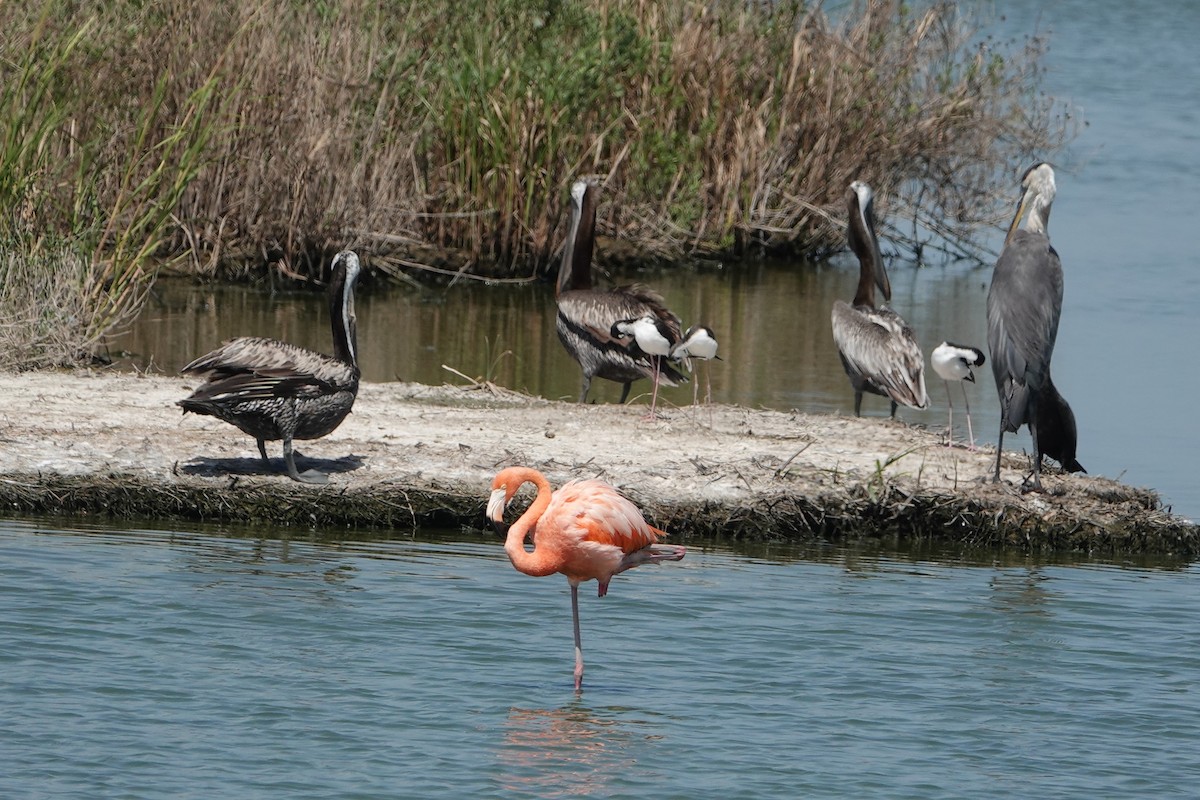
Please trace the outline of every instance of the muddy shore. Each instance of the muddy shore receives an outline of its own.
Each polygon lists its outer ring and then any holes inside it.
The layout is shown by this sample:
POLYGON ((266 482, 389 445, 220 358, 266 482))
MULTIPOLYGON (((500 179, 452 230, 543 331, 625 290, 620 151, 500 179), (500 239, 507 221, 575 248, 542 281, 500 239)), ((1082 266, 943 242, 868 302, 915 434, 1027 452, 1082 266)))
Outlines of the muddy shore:
MULTIPOLYGON (((92 514, 113 517, 226 521, 303 528, 352 528, 407 532, 426 524, 480 527, 491 478, 503 466, 522 463, 543 470, 555 485, 575 477, 600 477, 619 487, 642 507, 648 519, 680 540, 701 537, 811 541, 869 537, 900 537, 1020 546, 1029 550, 1200 553, 1199 527, 1168 513, 1155 493, 1101 477, 1049 473, 1044 479, 1047 492, 1022 494, 1018 489, 1030 461, 1023 453, 1006 454, 1001 484, 980 481, 989 472, 995 451, 944 447, 940 433, 885 420, 758 410, 729 406, 667 408, 663 419, 647 422, 644 404, 581 406, 519 395, 489 386, 436 387, 407 383, 363 384, 354 411, 336 432, 321 440, 298 443, 300 470, 314 467, 332 475, 327 486, 304 486, 263 468, 253 440, 218 419, 182 414, 174 404, 196 385, 182 378, 96 371, 0 373, 0 506, 9 514, 92 514)), ((267 449, 276 470, 283 470, 276 442, 267 449)))

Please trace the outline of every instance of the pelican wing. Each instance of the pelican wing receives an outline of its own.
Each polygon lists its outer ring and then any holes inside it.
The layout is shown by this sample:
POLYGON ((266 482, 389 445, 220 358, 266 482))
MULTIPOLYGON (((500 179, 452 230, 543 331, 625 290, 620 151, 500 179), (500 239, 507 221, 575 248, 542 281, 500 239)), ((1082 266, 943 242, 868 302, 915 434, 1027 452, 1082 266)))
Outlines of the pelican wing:
POLYGON ((852 382, 860 381, 897 402, 915 408, 927 408, 928 402, 924 374, 924 358, 912 329, 899 315, 889 309, 875 309, 851 306, 840 300, 835 302, 832 314, 833 334, 845 369, 852 382))
MULTIPOLYGON (((643 287, 635 285, 606 290, 574 290, 562 292, 557 299, 560 335, 577 337, 580 345, 571 346, 564 338, 564 344, 576 359, 581 360, 575 348, 585 345, 595 350, 595 358, 616 363, 626 375, 619 380, 630 380, 637 376, 652 378, 654 371, 650 357, 641 351, 633 337, 617 339, 611 335, 612 325, 618 321, 652 315, 664 321, 669 329, 672 345, 680 340, 680 322, 678 317, 666 307, 661 296, 643 287)), ((664 361, 661 365, 660 382, 673 387, 687 378, 664 361)), ((595 374, 616 379, 601 368, 595 374)))
POLYGON ((235 396, 242 399, 263 399, 312 391, 318 394, 338 390, 337 378, 351 368, 331 357, 276 340, 256 337, 240 337, 193 361, 183 368, 182 372, 190 374, 209 373, 206 383, 193 394, 191 399, 206 400, 235 396))
POLYGON ((630 352, 634 344, 633 338, 618 339, 611 336, 611 326, 617 321, 639 315, 634 305, 624 296, 612 291, 578 290, 563 293, 558 300, 559 315, 579 333, 601 347, 613 347, 630 352))
POLYGON ((600 343, 607 344, 611 343, 628 350, 633 344, 633 338, 618 340, 611 337, 611 327, 615 322, 651 315, 663 320, 671 333, 672 345, 680 340, 680 319, 666 307, 662 296, 636 284, 608 290, 577 290, 562 293, 558 300, 558 306, 561 314, 574 325, 585 330, 590 337, 600 343))

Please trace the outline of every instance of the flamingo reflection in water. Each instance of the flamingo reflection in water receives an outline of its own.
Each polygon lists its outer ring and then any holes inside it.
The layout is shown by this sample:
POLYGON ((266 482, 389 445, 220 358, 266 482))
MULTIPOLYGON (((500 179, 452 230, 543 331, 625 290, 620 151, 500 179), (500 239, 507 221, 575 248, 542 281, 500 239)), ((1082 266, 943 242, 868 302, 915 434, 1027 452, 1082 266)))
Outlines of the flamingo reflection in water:
POLYGON ((612 795, 615 787, 609 785, 615 776, 626 775, 636 753, 642 752, 647 743, 659 739, 651 730, 640 734, 636 727, 649 725, 640 719, 630 719, 625 709, 591 709, 576 701, 559 708, 510 708, 505 725, 503 739, 498 756, 503 784, 506 790, 540 798, 564 796, 605 797, 612 795))

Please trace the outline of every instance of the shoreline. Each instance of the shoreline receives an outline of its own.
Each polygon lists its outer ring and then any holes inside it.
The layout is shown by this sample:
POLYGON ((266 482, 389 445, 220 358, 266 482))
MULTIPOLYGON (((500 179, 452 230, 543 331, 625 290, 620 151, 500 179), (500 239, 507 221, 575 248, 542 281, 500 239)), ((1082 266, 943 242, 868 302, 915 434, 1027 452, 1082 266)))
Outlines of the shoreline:
POLYGON ((599 477, 615 485, 641 507, 648 520, 682 542, 701 538, 811 542, 897 537, 1046 551, 1200 554, 1200 527, 1165 510, 1157 493, 1101 477, 1044 472, 1045 493, 1020 494, 1019 486, 1030 461, 1024 453, 1006 453, 999 485, 980 481, 993 468, 994 447, 974 451, 943 446, 938 433, 877 417, 854 418, 717 405, 710 408, 666 408, 664 419, 646 422, 644 405, 579 405, 530 397, 487 385, 437 387, 406 383, 363 383, 353 411, 339 429, 323 439, 297 443, 298 465, 331 473, 327 486, 298 485, 283 474, 279 442, 267 443, 274 473, 264 470, 253 439, 216 418, 182 414, 174 404, 195 386, 193 379, 94 370, 0 373, 0 391, 7 401, 0 417, 0 501, 7 514, 91 514, 114 518, 154 518, 263 524, 292 529, 341 528, 409 532, 422 525, 485 527, 483 513, 492 477, 503 467, 519 463, 544 471, 555 487, 572 478, 599 477))

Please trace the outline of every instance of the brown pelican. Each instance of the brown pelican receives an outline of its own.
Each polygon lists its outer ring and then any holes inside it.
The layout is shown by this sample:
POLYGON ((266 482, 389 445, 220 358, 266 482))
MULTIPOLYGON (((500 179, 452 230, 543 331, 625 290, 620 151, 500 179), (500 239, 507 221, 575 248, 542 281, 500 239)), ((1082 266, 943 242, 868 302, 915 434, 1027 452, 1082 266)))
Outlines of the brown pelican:
POLYGON ((888 308, 875 306, 875 287, 879 289, 885 303, 891 299, 890 284, 879 248, 874 226, 873 193, 867 184, 856 180, 849 188, 849 244, 860 260, 860 277, 853 305, 841 300, 835 301, 832 311, 833 336, 843 365, 855 392, 855 415, 859 417, 863 391, 890 397, 893 419, 898 402, 921 410, 929 406, 924 377, 924 358, 913 330, 898 314, 888 308))
POLYGON ((930 360, 935 372, 945 381, 949 408, 949 414, 947 447, 953 445, 953 407, 949 384, 950 380, 959 382, 963 392, 971 450, 975 447, 968 400, 964 381, 975 382, 972 366, 981 366, 986 362, 983 352, 976 348, 944 341, 932 351, 930 360))
POLYGON ((289 477, 299 482, 324 483, 328 477, 314 470, 298 473, 293 456, 293 439, 314 440, 335 430, 352 408, 359 385, 353 291, 361 269, 356 253, 344 250, 336 255, 331 265, 330 302, 334 353, 331 357, 270 338, 238 337, 183 367, 183 374, 207 374, 206 382, 178 404, 187 412, 216 416, 255 438, 263 461, 269 464, 264 441, 283 440, 283 455, 289 477))
MULTIPOLYGON (((693 325, 684 333, 682 341, 673 347, 670 356, 673 361, 682 362, 687 370, 692 371, 691 359, 696 358, 707 362, 713 359, 721 360, 717 354, 718 343, 712 330, 705 326, 693 325)), ((711 402, 711 386, 709 377, 706 368, 706 404, 711 402)), ((694 385, 693 406, 698 404, 698 380, 694 385)))
MULTIPOLYGON (((626 402, 633 380, 655 377, 654 366, 649 356, 633 348, 633 340, 618 340, 611 333, 614 322, 650 315, 663 321, 671 333, 673 343, 680 338, 680 318, 666 307, 662 297, 642 286, 632 285, 603 290, 593 288, 591 274, 598 187, 582 179, 573 185, 571 192, 571 218, 556 287, 557 310, 556 329, 560 340, 568 352, 581 366, 583 375, 579 402, 585 402, 592 378, 599 377, 624 384, 620 402, 626 402)), ((687 378, 665 363, 658 379, 670 387, 687 378)))
POLYGON ((1070 440, 1068 461, 1074 461, 1074 415, 1050 382, 1050 365, 1060 319, 1063 296, 1063 275, 1060 259, 1048 238, 1048 221, 1056 190, 1053 168, 1044 162, 1031 167, 1022 178, 1023 192, 1006 237, 1005 245, 995 265, 987 298, 988 342, 1001 410, 1001 421, 993 482, 998 482, 1004 432, 1016 432, 1024 423, 1029 425, 1035 456, 1030 489, 1041 489, 1040 466, 1042 453, 1057 457, 1046 449, 1041 439, 1049 434, 1058 454, 1068 458, 1066 440, 1070 440), (1027 217, 1025 229, 1018 229, 1022 219, 1027 217))
POLYGON ((1080 472, 1086 473, 1086 469, 1076 460, 1077 432, 1075 417, 1068 403, 1061 395, 1047 373, 1046 382, 1036 412, 1036 423, 1038 430, 1038 450, 1034 457, 1040 462, 1043 456, 1047 456, 1059 462, 1062 469, 1069 473, 1080 472))

